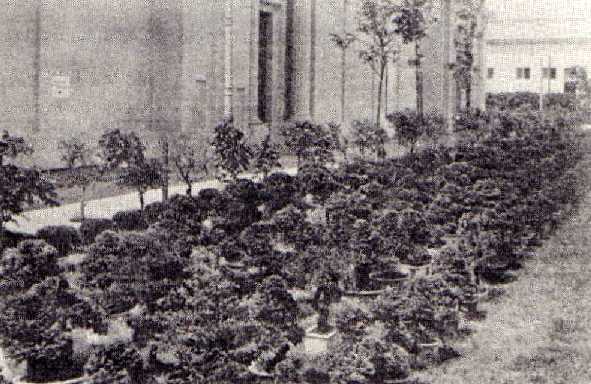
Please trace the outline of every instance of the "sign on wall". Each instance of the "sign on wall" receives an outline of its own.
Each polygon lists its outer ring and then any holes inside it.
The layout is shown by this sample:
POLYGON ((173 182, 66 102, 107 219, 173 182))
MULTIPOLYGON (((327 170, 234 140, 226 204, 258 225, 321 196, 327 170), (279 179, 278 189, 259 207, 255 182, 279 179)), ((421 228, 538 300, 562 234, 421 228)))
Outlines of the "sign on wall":
POLYGON ((66 98, 70 97, 70 77, 62 75, 57 75, 52 77, 51 82, 51 88, 53 97, 58 98, 66 98))

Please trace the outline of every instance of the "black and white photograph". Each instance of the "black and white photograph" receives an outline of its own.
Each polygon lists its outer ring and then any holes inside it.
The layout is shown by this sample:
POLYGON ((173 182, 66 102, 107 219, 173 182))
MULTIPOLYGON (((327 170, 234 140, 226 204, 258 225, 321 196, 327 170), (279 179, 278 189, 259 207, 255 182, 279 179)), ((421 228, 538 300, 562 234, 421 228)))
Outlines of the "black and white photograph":
POLYGON ((591 0, 0 0, 0 384, 591 384, 591 80, 591 0))

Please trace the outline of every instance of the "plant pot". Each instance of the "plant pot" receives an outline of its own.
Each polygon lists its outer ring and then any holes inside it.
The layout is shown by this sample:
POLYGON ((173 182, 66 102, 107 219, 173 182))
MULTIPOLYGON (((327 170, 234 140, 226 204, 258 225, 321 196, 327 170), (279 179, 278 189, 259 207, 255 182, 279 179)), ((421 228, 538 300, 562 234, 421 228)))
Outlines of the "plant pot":
POLYGON ((380 290, 376 290, 354 291, 345 291, 343 294, 344 297, 354 298, 361 299, 372 299, 378 296, 384 292, 384 291, 385 290, 381 289, 380 290))
POLYGON ((431 273, 431 265, 429 262, 429 264, 419 265, 417 266, 413 265, 409 265, 408 270, 409 268, 409 272, 410 278, 418 277, 422 277, 429 276, 431 273))
POLYGON ((303 348, 304 352, 311 355, 315 355, 327 352, 330 347, 335 343, 337 333, 336 329, 332 329, 329 333, 318 333, 316 325, 306 331, 303 341, 303 348))
POLYGON ((441 344, 437 339, 427 343, 417 343, 417 354, 416 358, 418 363, 421 365, 431 362, 435 362, 439 360, 439 349, 441 344))
POLYGON ((384 380, 383 383, 386 384, 410 384, 415 382, 414 378, 409 378, 405 379, 400 379, 384 380))
POLYGON ((475 296, 471 298, 462 300, 461 303, 460 307, 464 310, 464 312, 470 313, 474 313, 478 312, 478 300, 475 296))
POLYGON ((383 381, 384 384, 410 384, 416 382, 416 380, 411 376, 406 377, 408 378, 398 379, 388 379, 383 381))
POLYGON ((370 274, 370 279, 374 281, 377 285, 383 289, 389 287, 397 289, 400 289, 403 285, 408 279, 409 274, 396 270, 391 270, 393 271, 375 272, 370 274))

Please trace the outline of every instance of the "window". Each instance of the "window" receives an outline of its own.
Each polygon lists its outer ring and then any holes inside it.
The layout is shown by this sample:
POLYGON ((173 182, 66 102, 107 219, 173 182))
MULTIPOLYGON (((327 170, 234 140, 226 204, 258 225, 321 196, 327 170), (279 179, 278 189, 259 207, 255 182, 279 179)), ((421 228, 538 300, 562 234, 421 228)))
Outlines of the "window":
POLYGON ((494 76, 494 68, 488 68, 487 74, 487 78, 490 79, 492 79, 494 76))
POLYGON ((523 68, 517 68, 517 79, 530 79, 531 73, 531 69, 527 67, 523 68))
POLYGON ((550 79, 556 79, 557 71, 557 69, 555 68, 549 68, 545 67, 547 68, 542 68, 542 76, 544 79, 548 79, 549 74, 550 75, 550 79))

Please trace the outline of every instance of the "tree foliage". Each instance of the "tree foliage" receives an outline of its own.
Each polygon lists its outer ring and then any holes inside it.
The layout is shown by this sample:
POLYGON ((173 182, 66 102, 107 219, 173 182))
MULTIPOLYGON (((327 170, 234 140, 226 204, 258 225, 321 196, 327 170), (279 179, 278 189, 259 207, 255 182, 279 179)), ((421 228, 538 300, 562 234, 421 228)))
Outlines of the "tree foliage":
POLYGON ((400 52, 400 45, 393 22, 393 18, 395 10, 394 4, 392 0, 363 0, 361 4, 361 8, 358 15, 357 26, 357 40, 360 44, 359 51, 359 56, 371 69, 378 77, 377 111, 376 122, 377 128, 381 126, 382 112, 383 86, 388 63, 393 62, 397 60, 400 52))
POLYGON ((253 150, 244 139, 244 133, 234 126, 234 119, 231 117, 224 120, 215 127, 214 138, 212 144, 216 157, 216 166, 219 172, 219 177, 224 180, 228 179, 235 180, 240 172, 247 170, 253 157, 253 150))
POLYGON ((187 187, 186 193, 189 197, 192 193, 192 184, 200 178, 209 174, 209 157, 208 148, 209 144, 203 139, 193 138, 186 135, 181 135, 174 140, 171 158, 178 174, 187 187))
POLYGON ((144 203, 144 194, 149 189, 161 186, 165 179, 163 166, 157 159, 146 159, 145 154, 145 147, 135 133, 125 133, 115 129, 104 133, 99 141, 99 146, 103 163, 103 172, 110 171, 120 168, 120 174, 117 180, 117 183, 134 188, 139 193, 140 207, 143 211, 144 203))
POLYGON ((57 205, 57 195, 53 184, 45 178, 39 170, 12 164, 8 161, 13 160, 22 155, 30 155, 33 151, 32 147, 21 137, 12 136, 5 130, 0 139, 0 231, 5 222, 12 220, 13 216, 22 213, 26 206, 32 205, 36 202, 41 202, 50 205, 57 205))
POLYGON ((271 140, 271 136, 269 132, 265 137, 261 144, 256 148, 255 161, 254 165, 257 170, 262 173, 265 179, 273 169, 282 166, 279 162, 279 154, 277 146, 271 140))

